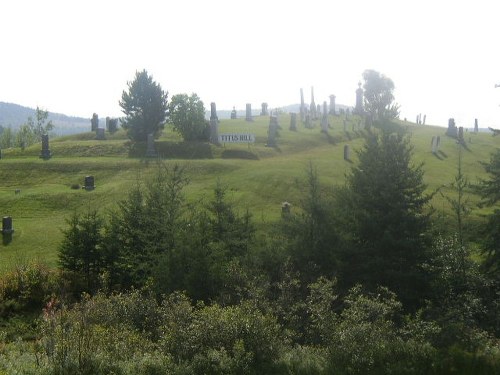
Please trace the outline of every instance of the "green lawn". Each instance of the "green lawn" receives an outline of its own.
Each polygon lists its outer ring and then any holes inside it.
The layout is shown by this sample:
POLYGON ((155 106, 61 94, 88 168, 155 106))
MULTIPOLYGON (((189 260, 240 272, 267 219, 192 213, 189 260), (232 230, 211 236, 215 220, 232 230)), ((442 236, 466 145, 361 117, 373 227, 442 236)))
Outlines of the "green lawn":
MULTIPOLYGON (((11 242, 0 246, 0 272, 35 258, 52 266, 56 265, 58 248, 67 219, 73 212, 93 207, 103 210, 112 209, 137 180, 144 180, 155 169, 156 161, 142 159, 144 148, 138 147, 132 150, 123 130, 103 141, 96 141, 93 132, 51 140, 50 147, 53 157, 46 161, 39 159, 41 144, 34 145, 24 150, 3 150, 3 157, 0 161, 0 216, 13 216, 15 233, 11 242), (73 184, 83 184, 85 175, 95 175, 95 191, 70 189, 73 184), (15 194, 15 189, 21 189, 21 194, 15 194)), ((306 129, 299 123, 297 132, 289 131, 289 115, 281 115, 277 148, 266 147, 269 117, 256 117, 252 123, 243 120, 221 120, 219 132, 252 133, 257 136, 254 144, 226 144, 219 147, 207 144, 184 143, 169 128, 155 144, 167 165, 178 164, 185 167, 190 183, 186 190, 188 200, 194 201, 210 195, 218 178, 229 188, 229 198, 242 210, 249 209, 259 226, 279 219, 281 202, 289 200, 294 210, 299 207, 305 187, 305 173, 310 162, 316 168, 324 189, 343 184, 346 174, 356 161, 356 150, 363 146, 362 132, 352 128, 359 122, 355 116, 347 125, 348 132, 344 132, 342 117, 330 117, 332 128, 327 136, 320 131, 319 121, 313 129, 306 129), (344 144, 350 144, 352 162, 343 161, 344 144)), ((454 193, 448 186, 456 174, 458 159, 458 147, 455 140, 444 136, 445 128, 402 123, 412 135, 411 140, 415 148, 415 163, 424 162, 425 179, 430 193, 441 187, 445 195, 454 193), (441 135, 441 151, 439 158, 431 153, 431 137, 441 135)), ((466 134, 467 148, 462 152, 463 170, 472 183, 485 176, 479 161, 488 161, 491 153, 500 146, 500 138, 486 133, 466 134)), ((450 210, 442 195, 436 194, 432 202, 437 211, 449 215, 450 210)), ((481 211, 477 209, 472 213, 472 219, 478 219, 481 211)), ((477 197, 471 195, 471 203, 477 202, 477 197)))

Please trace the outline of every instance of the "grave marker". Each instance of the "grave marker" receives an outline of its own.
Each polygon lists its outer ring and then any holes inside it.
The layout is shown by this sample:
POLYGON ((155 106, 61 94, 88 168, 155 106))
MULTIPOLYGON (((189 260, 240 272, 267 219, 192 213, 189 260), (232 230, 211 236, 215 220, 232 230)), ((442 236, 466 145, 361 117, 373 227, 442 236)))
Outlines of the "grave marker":
POLYGON ((358 82, 358 88, 356 91, 356 105, 354 111, 354 113, 358 114, 362 114, 363 112, 363 90, 361 87, 361 82, 358 82))
POLYGON ((218 118, 216 110, 216 103, 212 102, 211 105, 210 127, 210 142, 214 144, 218 144, 218 118))
POLYGON ((47 160, 51 158, 51 153, 49 149, 49 138, 48 134, 43 134, 42 137, 42 148, 40 158, 47 160))
POLYGON ((92 132, 96 131, 99 125, 99 119, 97 114, 95 113, 94 113, 91 120, 91 130, 92 132))
POLYGON ((88 191, 93 190, 95 189, 94 178, 94 176, 90 175, 91 176, 86 176, 84 180, 84 186, 83 188, 88 191))
POLYGON ((329 96, 330 100, 330 107, 329 114, 334 115, 336 115, 335 100, 336 96, 332 94, 332 95, 329 96))
POLYGON ((236 111, 234 106, 233 105, 233 110, 231 112, 231 119, 237 119, 237 111, 236 111))
POLYGON ((246 105, 246 116, 245 120, 248 121, 253 121, 252 116, 251 108, 251 104, 249 103, 248 103, 246 105))
POLYGON ((474 132, 477 133, 478 133, 478 119, 476 118, 474 122, 474 132))
POLYGON ((97 128, 96 133, 96 139, 99 140, 105 140, 105 129, 103 128, 97 128))
POLYGON ((278 128, 278 121, 276 116, 270 116, 270 120, 268 132, 268 141, 266 145, 268 147, 275 147, 276 145, 276 140, 278 128))
POLYGON ((2 220, 2 234, 12 234, 14 231, 13 227, 12 218, 11 216, 4 216, 2 220))
POLYGON ((260 115, 263 116, 268 116, 269 114, 268 107, 268 103, 265 103, 265 102, 261 104, 261 111, 260 115))

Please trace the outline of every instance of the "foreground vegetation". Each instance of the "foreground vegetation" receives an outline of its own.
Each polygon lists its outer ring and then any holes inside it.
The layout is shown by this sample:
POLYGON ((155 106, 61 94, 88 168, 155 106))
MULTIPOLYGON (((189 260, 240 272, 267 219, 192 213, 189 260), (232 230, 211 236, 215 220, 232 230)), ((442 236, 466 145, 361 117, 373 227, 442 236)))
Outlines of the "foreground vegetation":
MULTIPOLYGON (((12 262, 0 280, 0 312, 1 316, 0 373, 40 374, 279 373, 287 374, 500 373, 500 304, 495 217, 496 185, 484 183, 478 192, 457 182, 461 170, 477 183, 477 176, 491 182, 496 170, 484 170, 477 160, 487 161, 496 146, 491 136, 473 135, 466 145, 444 138, 440 155, 431 155, 428 143, 438 129, 380 123, 376 129, 343 132, 338 118, 332 118, 333 129, 328 136, 301 128, 300 134, 282 131, 278 149, 247 147, 209 148, 211 159, 157 163, 112 156, 77 161, 65 156, 43 163, 18 156, 15 162, 21 169, 5 168, 7 180, 28 186, 22 197, 0 197, 15 212, 48 217, 64 229, 52 242, 52 253, 41 246, 41 255, 53 254, 48 267, 39 261, 12 262), (86 173, 99 175, 103 183, 93 192, 71 191, 68 186, 86 173), (350 162, 341 160, 341 146, 347 141, 361 152, 350 162), (47 181, 65 175, 62 184, 46 188, 47 181), (23 178, 22 169, 31 170, 35 163, 42 170, 23 178), (224 151, 251 159, 222 159, 224 151), (280 203, 286 200, 293 203, 291 211, 281 211, 280 203), (475 207, 481 199, 494 206, 475 207)), ((265 139, 265 122, 251 124, 259 140, 265 139)), ((60 150, 79 147, 83 140, 61 140, 60 150)), ((107 142, 113 148, 123 144, 119 134, 107 142)), ((174 144, 171 137, 156 143, 160 147, 174 144)), ((19 238, 1 249, 5 257, 19 238)), ((231 127, 250 125, 236 121, 231 127)))

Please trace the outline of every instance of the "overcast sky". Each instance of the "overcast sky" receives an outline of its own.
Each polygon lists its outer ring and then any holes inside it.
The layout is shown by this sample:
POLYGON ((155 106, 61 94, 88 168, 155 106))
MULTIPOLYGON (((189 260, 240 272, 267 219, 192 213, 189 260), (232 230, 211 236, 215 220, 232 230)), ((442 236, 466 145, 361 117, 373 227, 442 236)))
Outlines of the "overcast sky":
POLYGON ((146 69, 170 96, 180 93, 198 93, 208 109, 213 101, 219 109, 244 109, 246 102, 257 108, 265 101, 272 108, 300 102, 300 88, 304 89, 307 103, 310 99, 310 87, 314 86, 316 104, 321 103, 334 93, 338 104, 355 105, 355 91, 365 69, 374 69, 394 80, 396 101, 401 105, 401 117, 414 121, 418 113, 427 114, 427 123, 446 126, 448 118, 454 117, 458 126, 472 126, 476 117, 480 126, 500 127, 500 88, 494 89, 496 83, 500 84, 500 3, 496 0, 453 1, 431 0, 408 1, 396 0, 329 0, 285 1, 263 0, 244 1, 234 0, 164 0, 118 1, 96 0, 75 1, 63 0, 1 0, 0 8, 0 100, 32 107, 39 106, 50 111, 91 118, 94 111, 101 117, 122 115, 117 101, 137 70, 146 69))

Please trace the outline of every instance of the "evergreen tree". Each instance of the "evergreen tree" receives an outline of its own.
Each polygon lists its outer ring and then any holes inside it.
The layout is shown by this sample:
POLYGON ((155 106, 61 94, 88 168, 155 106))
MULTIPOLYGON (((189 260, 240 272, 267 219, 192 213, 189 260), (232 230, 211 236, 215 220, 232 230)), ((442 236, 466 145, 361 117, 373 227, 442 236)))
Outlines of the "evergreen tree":
POLYGON ((337 209, 345 238, 346 247, 342 257, 343 267, 343 280, 351 285, 359 281, 368 286, 385 286, 396 292, 402 301, 414 306, 420 299, 425 297, 429 279, 423 266, 428 259, 428 242, 426 234, 429 226, 429 216, 423 211, 430 197, 424 194, 423 171, 421 165, 415 166, 411 164, 412 148, 408 139, 401 134, 391 134, 384 131, 379 135, 371 132, 367 137, 364 148, 359 152, 359 165, 353 168, 347 179, 347 186, 337 193, 337 209))
POLYGON ((119 104, 126 118, 122 121, 122 127, 127 130, 128 137, 136 142, 146 141, 149 133, 158 136, 164 126, 168 112, 168 107, 167 102, 168 96, 168 92, 164 92, 159 84, 153 81, 153 77, 148 74, 146 70, 140 72, 136 72, 135 79, 128 83, 128 91, 123 91, 121 100, 119 104))

